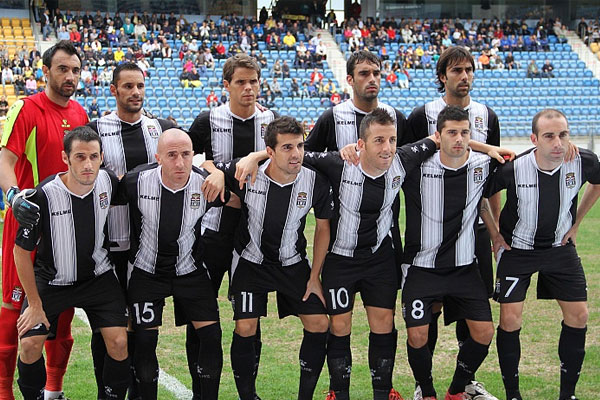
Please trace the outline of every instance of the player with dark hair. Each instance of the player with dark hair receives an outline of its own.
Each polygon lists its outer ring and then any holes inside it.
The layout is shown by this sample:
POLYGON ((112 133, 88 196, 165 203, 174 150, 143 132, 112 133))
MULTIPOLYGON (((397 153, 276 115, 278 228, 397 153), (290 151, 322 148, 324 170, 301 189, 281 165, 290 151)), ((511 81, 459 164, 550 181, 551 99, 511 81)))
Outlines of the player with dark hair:
MULTIPOLYGON (((438 114, 448 105, 458 106, 468 111, 471 130, 471 139, 495 146, 500 146, 500 130, 498 118, 494 111, 487 106, 471 99, 470 94, 474 77, 475 63, 470 51, 461 46, 454 46, 445 50, 440 57, 436 65, 436 78, 438 86, 438 91, 444 95, 415 109, 408 117, 408 128, 410 140, 413 141, 432 134, 436 131, 438 114)), ((482 220, 479 220, 478 228, 476 234, 476 254, 481 275, 489 296, 493 294, 493 269, 489 234, 482 220)), ((481 400, 498 400, 486 391, 482 384, 473 377, 467 386, 467 393, 481 400)), ((433 316, 429 330, 429 345, 432 355, 437 341, 438 319, 441 314, 440 304, 434 306, 433 316)), ((456 334, 460 346, 468 338, 469 330, 464 319, 456 322, 456 334)), ((489 200, 493 216, 497 223, 500 207, 500 196, 494 196, 489 200)), ((419 387, 414 396, 418 398, 419 387)))
MULTIPOLYGON (((121 176, 139 166, 155 162, 156 147, 160 133, 175 126, 171 121, 151 118, 144 115, 143 108, 145 93, 145 80, 143 71, 134 63, 121 63, 114 70, 110 90, 116 101, 117 109, 111 113, 89 123, 90 127, 100 135, 104 148, 104 166, 121 176)), ((108 225, 108 238, 111 243, 110 256, 124 292, 127 286, 127 275, 129 251, 129 215, 127 206, 113 206, 109 212, 108 225)), ((102 381, 102 365, 106 351, 100 332, 94 332, 91 342, 99 399, 103 398, 104 388, 102 381)), ((135 399, 139 396, 132 367, 132 384, 129 390, 129 398, 135 399)), ((128 352, 133 357, 135 342, 132 331, 129 331, 128 352)))
POLYGON ((234 178, 237 160, 225 163, 217 163, 217 167, 224 170, 228 187, 239 196, 242 202, 242 219, 235 240, 235 250, 231 276, 230 297, 234 309, 235 329, 231 346, 231 362, 240 400, 253 400, 255 396, 254 364, 256 359, 254 343, 259 317, 267 315, 267 294, 272 291, 277 291, 279 317, 298 315, 305 329, 299 356, 301 369, 298 400, 312 400, 317 382, 325 360, 329 321, 327 317, 320 279, 321 268, 328 248, 330 231, 329 220, 333 208, 330 185, 326 178, 312 170, 302 166, 304 151, 304 127, 292 117, 280 117, 271 122, 266 129, 264 139, 269 160, 261 166, 254 184, 241 184, 234 178), (306 218, 312 207, 316 221, 312 265, 308 262, 304 232, 306 218))
MULTIPOLYGON (((478 142, 470 140, 471 126, 469 112, 457 106, 447 106, 438 113, 436 136, 440 141, 440 151, 408 174, 403 186, 406 202, 405 262, 403 266, 402 309, 408 332, 407 348, 409 363, 421 390, 414 398, 427 399, 436 399, 432 375, 432 354, 428 346, 429 328, 435 303, 444 300, 446 324, 462 318, 466 320, 470 335, 460 348, 453 380, 445 396, 446 400, 461 400, 468 398, 464 388, 485 358, 493 335, 492 315, 486 291, 478 271, 474 237, 481 200, 486 180, 493 169, 490 156, 469 150, 469 145, 474 145, 478 142)), ((486 200, 481 207, 486 209, 486 223, 493 223, 489 217, 488 204, 486 200)))
POLYGON ((47 337, 55 335, 60 313, 75 306, 80 307, 87 313, 92 329, 100 330, 107 345, 103 374, 105 396, 116 399, 125 399, 127 389, 129 364, 126 332, 127 320, 125 299, 113 270, 113 266, 108 257, 108 247, 105 239, 106 223, 111 201, 116 194, 118 179, 112 172, 100 169, 102 162, 102 146, 99 136, 86 125, 72 130, 64 138, 63 162, 69 166, 67 172, 51 175, 39 185, 29 200, 39 206, 41 216, 38 224, 32 228, 19 227, 14 252, 16 265, 26 297, 17 325, 21 349, 18 363, 19 375, 18 384, 25 400, 37 400, 42 398, 46 381, 46 373, 42 351, 43 344, 47 337), (31 256, 36 249, 34 261, 31 256))
MULTIPOLYGON (((215 171, 214 162, 226 162, 239 157, 243 157, 254 151, 264 150, 265 146, 263 138, 268 124, 278 116, 275 112, 259 107, 257 103, 261 74, 261 69, 255 60, 244 53, 230 57, 225 63, 223 69, 223 85, 229 94, 229 101, 216 108, 203 112, 197 116, 189 130, 195 154, 205 153, 205 162, 201 165, 209 172, 215 171)), ((203 239, 206 244, 204 261, 217 294, 224 275, 231 267, 233 251, 234 233, 238 225, 241 213, 239 200, 234 194, 231 201, 226 206, 209 210, 202 223, 203 239)), ((200 349, 193 331, 189 326, 186 337, 186 347, 188 355, 188 365, 193 378, 194 399, 199 398, 199 379, 196 373, 197 369, 193 362, 200 349)), ((258 368, 261 352, 261 335, 259 322, 255 344, 256 364, 258 368)), ((208 176, 207 182, 215 193, 223 191, 223 187, 214 176, 208 176)), ((256 378, 257 369, 253 374, 256 378)))
MULTIPOLYGON (((331 320, 327 351, 330 385, 329 399, 345 400, 349 398, 351 360, 350 337, 353 303, 356 292, 361 293, 371 331, 369 338, 369 363, 375 400, 400 399, 400 395, 392 388, 392 375, 398 334, 394 327, 394 311, 397 294, 397 272, 392 243, 389 234, 393 219, 392 204, 396 199, 405 175, 410 169, 435 152, 435 142, 430 139, 425 139, 413 145, 396 148, 396 128, 394 120, 387 110, 377 108, 362 119, 358 141, 359 165, 348 164, 335 152, 306 154, 304 163, 327 176, 333 188, 335 211, 331 225, 331 238, 322 273, 322 284, 328 312, 331 320)), ((255 162, 266 155, 254 154, 250 157, 255 162)), ((237 177, 243 179, 247 171, 240 168, 237 177)), ((252 169, 253 180, 256 175, 252 169)))
MULTIPOLYGON (((16 101, 8 112, 1 144, 0 161, 0 186, 7 195, 8 204, 12 206, 5 216, 2 250, 2 281, 3 301, 0 316, 0 398, 13 399, 12 386, 17 353, 17 332, 16 323, 23 300, 23 289, 14 266, 13 249, 19 222, 26 227, 32 228, 39 217, 39 208, 27 199, 33 194, 27 188, 33 188, 50 175, 66 170, 66 166, 62 161, 61 154, 65 132, 89 122, 86 112, 77 102, 69 99, 76 90, 81 68, 81 61, 75 47, 68 41, 60 41, 44 53, 42 69, 48 83, 44 92, 16 101)), ((62 381, 66 370, 73 341, 70 326, 74 310, 70 309, 64 312, 59 319, 56 338, 45 342, 47 361, 46 399, 62 398, 62 381)))
MULTIPOLYGON (((213 287, 203 263, 204 244, 200 237, 202 217, 212 204, 201 194, 207 173, 192 166, 193 157, 192 142, 188 135, 180 129, 172 128, 167 130, 160 136, 156 149, 157 164, 142 165, 125 175, 120 182, 117 204, 128 203, 131 223, 129 263, 133 266, 128 283, 127 300, 134 329, 135 351, 133 358, 139 393, 143 400, 156 400, 159 369, 156 353, 159 328, 162 324, 162 315, 166 297, 172 296, 178 309, 175 320, 176 325, 191 324, 202 349, 194 361, 198 366, 200 381, 200 394, 203 400, 216 400, 218 395, 223 358, 218 307, 213 287)), ((220 207, 229 196, 228 191, 213 204, 220 207)), ((216 169, 215 174, 223 180, 223 173, 216 169)))
POLYGON ((570 162, 564 157, 570 148, 568 120, 561 111, 546 108, 533 117, 531 140, 535 147, 517 158, 514 162, 501 166, 492 178, 486 197, 506 189, 506 202, 500 216, 499 230, 491 231, 498 266, 494 297, 500 304, 500 321, 497 331, 497 350, 507 399, 522 400, 519 388, 520 334, 524 302, 532 275, 538 272, 537 298, 542 299, 556 299, 561 309, 563 318, 558 347, 560 362, 560 400, 575 400, 575 390, 584 359, 588 314, 586 277, 575 247, 576 235, 581 222, 600 195, 600 163, 596 154, 583 148, 570 162), (579 207, 577 207, 578 193, 586 181, 590 183, 586 189, 579 207))

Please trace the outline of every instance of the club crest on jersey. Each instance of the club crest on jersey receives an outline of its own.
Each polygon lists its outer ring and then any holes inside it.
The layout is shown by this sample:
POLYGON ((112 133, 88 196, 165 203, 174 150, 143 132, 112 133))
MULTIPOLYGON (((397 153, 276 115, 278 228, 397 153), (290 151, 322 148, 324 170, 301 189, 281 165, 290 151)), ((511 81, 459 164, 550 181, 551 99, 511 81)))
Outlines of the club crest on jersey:
POLYGON ((297 197, 297 201, 296 204, 298 208, 303 208, 306 206, 307 202, 307 193, 305 192, 299 192, 297 197))
POLYGON ((475 183, 480 183, 484 181, 483 167, 476 167, 475 169, 474 167, 473 177, 475 183))
POLYGON ((102 209, 106 209, 109 205, 109 200, 107 192, 104 192, 99 195, 99 204, 102 209))
POLYGON ((392 180, 392 188, 395 189, 399 188, 402 182, 402 177, 400 176, 395 176, 392 180))
MULTIPOLYGON (((68 122, 68 120, 63 118, 61 127, 64 128, 70 128, 71 126, 68 122)), ((65 133, 66 135, 66 132, 65 133)))
POLYGON ((21 287, 17 286, 13 289, 12 294, 12 302, 18 303, 21 301, 23 293, 23 289, 21 287))
POLYGON ((159 136, 159 134, 158 130, 155 125, 151 124, 148 124, 147 126, 148 132, 151 137, 155 138, 159 136))
POLYGON ((483 118, 478 116, 474 118, 474 126, 476 130, 483 131, 484 129, 484 125, 483 118))
POLYGON ((190 205, 192 209, 197 209, 200 207, 201 203, 202 197, 200 193, 193 193, 191 196, 191 201, 190 205))
POLYGON ((566 187, 570 189, 575 187, 576 185, 576 179, 575 174, 574 172, 570 172, 566 174, 565 179, 566 187))
POLYGON ((269 123, 262 123, 260 127, 261 137, 263 140, 264 138, 268 124, 269 123))

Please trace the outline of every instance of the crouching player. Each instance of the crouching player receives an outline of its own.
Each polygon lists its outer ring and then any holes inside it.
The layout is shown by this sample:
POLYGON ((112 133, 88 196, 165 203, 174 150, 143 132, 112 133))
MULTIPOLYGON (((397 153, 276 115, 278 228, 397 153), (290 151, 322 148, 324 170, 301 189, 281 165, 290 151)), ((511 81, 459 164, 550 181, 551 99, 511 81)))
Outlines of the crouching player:
POLYGON ((109 208, 117 187, 118 180, 113 174, 100 168, 102 161, 102 151, 100 137, 89 127, 83 126, 74 129, 65 136, 62 158, 68 168, 67 172, 50 176, 38 186, 36 191, 30 199, 40 207, 40 221, 33 229, 19 228, 14 253, 17 270, 26 295, 22 313, 17 322, 17 327, 21 346, 18 364, 19 377, 18 384, 25 400, 39 400, 44 398, 44 387, 46 383, 46 373, 42 349, 46 338, 55 335, 59 314, 70 307, 82 307, 87 314, 92 328, 101 330, 107 349, 103 373, 106 397, 112 399, 124 399, 128 384, 129 361, 127 352, 126 313, 126 304, 112 265, 109 260, 105 230, 109 208), (31 261, 31 252, 37 249, 35 260, 31 261))

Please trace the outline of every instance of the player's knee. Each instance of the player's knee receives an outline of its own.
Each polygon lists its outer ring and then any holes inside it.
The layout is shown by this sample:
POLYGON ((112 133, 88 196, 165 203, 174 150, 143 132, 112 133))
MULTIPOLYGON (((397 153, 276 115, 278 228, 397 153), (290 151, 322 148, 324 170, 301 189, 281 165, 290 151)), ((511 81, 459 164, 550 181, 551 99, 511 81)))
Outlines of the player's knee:
POLYGON ((474 341, 481 344, 488 345, 492 340, 494 333, 494 327, 491 322, 488 324, 480 324, 476 329, 470 329, 470 334, 474 341))
POLYGON ((243 337, 247 337, 255 335, 257 330, 258 319, 243 319, 235 321, 235 332, 239 335, 243 337))
POLYGON ((585 306, 583 307, 579 307, 575 310, 570 311, 564 315, 564 320, 566 325, 576 328, 584 328, 587 324, 589 316, 589 309, 585 306))
POLYGON ((128 357, 127 348, 127 335, 125 329, 123 329, 123 332, 113 336, 107 339, 105 337, 105 341, 107 352, 110 356, 112 358, 118 361, 121 361, 128 357))
POLYGON ((158 338, 158 330, 142 330, 136 332, 135 337, 136 345, 136 349, 142 349, 145 351, 136 351, 134 357, 135 376, 140 383, 150 383, 155 382, 158 378, 158 361, 156 355, 156 350, 158 338))
POLYGON ((333 316, 331 319, 331 331, 334 335, 339 336, 345 336, 351 333, 351 326, 352 322, 350 317, 346 318, 345 316, 333 316))
POLYGON ((30 364, 36 361, 41 357, 44 341, 37 336, 32 336, 30 337, 22 338, 20 341, 20 357, 23 362, 27 364, 30 364))
POLYGON ((515 331, 521 328, 522 320, 522 314, 509 309, 501 309, 500 318, 500 328, 506 332, 510 332, 515 331))
POLYGON ((426 345, 428 341, 428 329, 409 328, 407 336, 408 344, 413 348, 417 349, 422 347, 426 345))
POLYGON ((312 317, 303 321, 304 325, 304 329, 310 332, 315 333, 321 333, 326 332, 329 328, 329 319, 324 315, 320 316, 310 316, 312 317))

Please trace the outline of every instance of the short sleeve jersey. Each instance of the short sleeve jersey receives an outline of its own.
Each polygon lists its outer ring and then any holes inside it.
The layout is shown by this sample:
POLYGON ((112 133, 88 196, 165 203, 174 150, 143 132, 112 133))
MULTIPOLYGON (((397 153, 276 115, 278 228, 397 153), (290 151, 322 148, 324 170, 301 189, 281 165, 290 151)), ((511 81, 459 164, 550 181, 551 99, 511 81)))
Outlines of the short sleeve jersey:
MULTIPOLYGON (((232 113, 228 102, 220 106, 201 113, 196 118, 190 128, 189 133, 193 143, 193 149, 196 154, 204 153, 206 160, 212 160, 216 162, 226 162, 238 158, 246 156, 252 152, 264 150, 266 147, 264 143, 264 134, 269 123, 279 116, 272 110, 261 111, 258 107, 251 117, 244 119, 232 113)), ((216 208, 209 211, 203 221, 203 227, 216 231, 220 230, 222 224, 226 229, 237 224, 237 220, 232 220, 232 216, 221 208, 216 208)))
POLYGON ((17 183, 20 188, 33 188, 50 175, 66 171, 67 165, 62 161, 63 139, 66 132, 87 123, 89 119, 83 107, 75 101, 69 100, 67 107, 62 107, 51 101, 44 92, 16 101, 8 112, 4 127, 4 132, 0 145, 16 154, 19 158, 15 166, 15 172, 17 179, 17 183))
MULTIPOLYGON (((202 265, 202 243, 200 239, 201 219, 212 204, 207 202, 202 192, 201 187, 207 175, 206 171, 193 167, 188 183, 183 188, 174 191, 164 185, 161 176, 162 168, 157 164, 141 165, 125 175, 119 185, 117 204, 129 204, 131 227, 131 242, 130 261, 133 266, 149 273, 181 276, 192 272, 202 265)), ((216 206, 223 205, 217 198, 216 206)))
POLYGON ((333 202, 330 185, 325 177, 311 169, 302 167, 295 180, 287 184, 280 184, 271 179, 265 172, 270 163, 270 159, 260 167, 254 184, 247 183, 241 191, 238 182, 234 177, 237 159, 231 162, 215 164, 225 172, 228 187, 242 199, 242 218, 235 239, 235 249, 241 257, 256 264, 263 264, 289 266, 306 259, 306 247, 307 243, 304 233, 306 217, 312 207, 317 219, 331 219, 333 210, 333 202))
POLYGON ((37 186, 37 191, 31 200, 40 206, 40 222, 31 230, 20 227, 15 244, 30 252, 37 248, 34 264, 34 270, 37 277, 46 281, 51 285, 69 285, 90 279, 111 269, 112 265, 108 258, 108 243, 106 239, 106 222, 110 205, 117 188, 118 180, 112 171, 101 169, 92 190, 83 196, 72 193, 61 180, 61 174, 52 175, 37 186))
POLYGON ((407 174, 436 152, 436 144, 431 139, 424 139, 416 143, 399 147, 389 169, 380 176, 370 176, 360 166, 350 165, 341 159, 338 152, 318 153, 308 151, 305 155, 304 163, 327 176, 332 186, 334 197, 334 214, 331 225, 330 251, 341 256, 366 258, 375 253, 391 230, 393 219, 392 206, 407 174))
POLYGON ((406 223, 404 263, 426 268, 443 268, 470 265, 475 257, 475 228, 479 213, 479 206, 488 176, 495 165, 487 155, 471 151, 468 159, 462 167, 455 169, 447 167, 440 161, 440 151, 411 172, 405 180, 403 187, 406 203, 406 223))
MULTIPOLYGON (((159 136, 163 131, 176 126, 171 121, 160 119, 151 119, 143 115, 139 121, 132 124, 122 121, 115 112, 89 123, 90 127, 98 133, 102 140, 104 157, 104 166, 110 169, 118 176, 122 176, 127 172, 132 170, 138 166, 155 162, 155 156, 159 136)), ((128 208, 124 206, 114 206, 109 213, 109 239, 125 251, 129 248, 129 221, 128 208)))
POLYGON ((600 184, 600 163, 596 154, 585 149, 580 149, 580 153, 573 161, 563 163, 552 171, 544 171, 539 169, 535 156, 535 150, 522 154, 513 161, 500 166, 491 179, 486 196, 490 196, 503 189, 507 189, 506 202, 500 214, 500 231, 506 242, 512 247, 524 250, 528 250, 560 246, 564 236, 572 226, 576 218, 578 193, 584 183, 600 184))
MULTIPOLYGON (((356 143, 359 137, 359 128, 363 118, 367 113, 357 108, 351 100, 347 100, 325 111, 318 119, 315 125, 308 136, 305 143, 305 148, 310 151, 336 151, 341 149, 348 144, 356 143)), ((406 141, 407 136, 406 131, 407 129, 405 116, 399 111, 388 105, 380 102, 377 107, 384 109, 391 115, 395 122, 397 130, 397 142, 399 146, 410 142, 406 141)))
MULTIPOLYGON (((496 146, 500 146, 500 129, 498 117, 492 109, 485 105, 471 100, 469 105, 465 108, 469 113, 469 118, 471 125, 471 139, 484 143, 496 146)), ((409 135, 411 141, 415 141, 433 134, 437 131, 437 119, 439 114, 447 105, 445 101, 441 97, 415 109, 409 116, 407 122, 409 135)))

